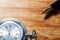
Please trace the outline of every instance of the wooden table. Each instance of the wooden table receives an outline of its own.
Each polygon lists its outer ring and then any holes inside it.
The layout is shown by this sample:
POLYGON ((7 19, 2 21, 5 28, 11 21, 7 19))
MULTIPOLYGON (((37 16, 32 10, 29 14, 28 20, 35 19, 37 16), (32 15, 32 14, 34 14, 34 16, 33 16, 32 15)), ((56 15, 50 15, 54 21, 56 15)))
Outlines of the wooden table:
POLYGON ((0 3, 0 20, 7 18, 15 18, 24 23, 25 26, 27 30, 27 33, 30 33, 33 29, 36 30, 37 34, 37 38, 39 38, 36 40, 60 40, 60 14, 59 14, 55 16, 53 16, 47 20, 44 20, 44 18, 46 14, 41 14, 46 8, 47 7, 55 1, 53 0, 1 0, 0 3))

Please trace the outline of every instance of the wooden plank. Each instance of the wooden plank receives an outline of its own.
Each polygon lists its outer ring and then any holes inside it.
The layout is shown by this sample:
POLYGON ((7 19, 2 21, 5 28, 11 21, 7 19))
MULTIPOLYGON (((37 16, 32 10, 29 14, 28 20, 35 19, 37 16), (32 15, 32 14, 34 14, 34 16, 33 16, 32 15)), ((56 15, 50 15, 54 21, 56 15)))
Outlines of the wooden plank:
POLYGON ((57 40, 60 40, 59 37, 60 39, 60 15, 59 14, 50 18, 51 19, 45 20, 44 19, 44 18, 46 14, 41 14, 45 9, 47 7, 52 3, 55 1, 53 0, 31 0, 33 1, 29 0, 21 0, 23 1, 19 0, 5 0, 7 1, 2 2, 4 1, 1 1, 0 6, 0 20, 7 18, 15 18, 24 23, 24 24, 26 28, 28 33, 30 33, 33 29, 36 30, 37 34, 37 36, 38 40, 55 40, 59 39, 57 40), (56 38, 57 38, 57 39, 56 39, 56 38))

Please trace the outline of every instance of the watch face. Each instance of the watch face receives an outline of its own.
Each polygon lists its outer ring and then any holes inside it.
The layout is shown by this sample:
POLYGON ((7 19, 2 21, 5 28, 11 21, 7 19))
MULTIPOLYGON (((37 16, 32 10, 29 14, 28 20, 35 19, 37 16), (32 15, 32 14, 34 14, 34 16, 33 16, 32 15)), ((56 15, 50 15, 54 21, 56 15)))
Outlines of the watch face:
POLYGON ((7 21, 3 23, 2 23, 0 27, 0 40, 21 40, 23 36, 23 31, 22 27, 18 24, 12 21, 7 21))

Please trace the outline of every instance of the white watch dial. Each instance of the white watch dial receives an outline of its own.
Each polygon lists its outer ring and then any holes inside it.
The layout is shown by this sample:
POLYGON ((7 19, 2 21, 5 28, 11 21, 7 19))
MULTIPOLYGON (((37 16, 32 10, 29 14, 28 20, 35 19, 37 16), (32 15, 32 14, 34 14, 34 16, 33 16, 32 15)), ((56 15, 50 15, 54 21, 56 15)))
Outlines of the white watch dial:
POLYGON ((3 40, 21 40, 23 35, 23 28, 22 30, 21 26, 16 23, 11 21, 6 21, 8 22, 3 23, 0 29, 0 39, 3 40))

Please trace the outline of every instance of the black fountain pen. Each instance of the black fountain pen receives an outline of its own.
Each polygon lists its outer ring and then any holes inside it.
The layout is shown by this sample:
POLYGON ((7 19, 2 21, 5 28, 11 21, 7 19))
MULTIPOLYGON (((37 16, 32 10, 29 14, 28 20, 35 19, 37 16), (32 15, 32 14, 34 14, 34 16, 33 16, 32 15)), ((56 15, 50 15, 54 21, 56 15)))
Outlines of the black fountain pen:
POLYGON ((46 15, 44 19, 46 19, 44 20, 48 19, 54 15, 55 15, 59 14, 60 10, 60 0, 58 0, 53 3, 48 7, 46 7, 48 8, 43 11, 43 14, 46 13, 46 15))

